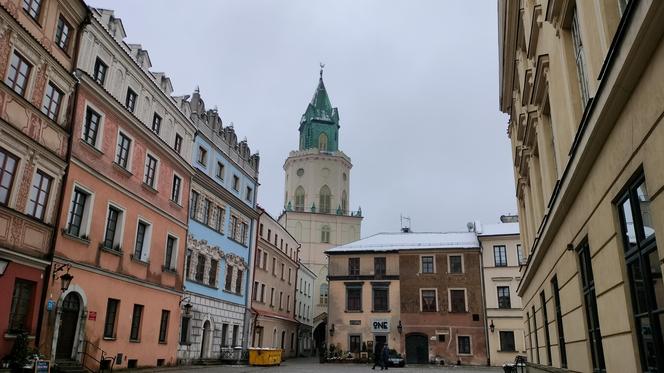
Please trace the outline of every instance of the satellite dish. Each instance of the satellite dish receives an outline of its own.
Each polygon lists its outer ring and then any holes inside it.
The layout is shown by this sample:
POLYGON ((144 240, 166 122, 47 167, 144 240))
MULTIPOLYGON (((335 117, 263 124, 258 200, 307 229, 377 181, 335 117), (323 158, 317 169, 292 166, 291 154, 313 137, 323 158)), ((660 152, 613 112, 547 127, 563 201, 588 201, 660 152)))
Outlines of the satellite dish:
POLYGON ((475 224, 472 222, 468 222, 467 224, 467 228, 469 232, 473 232, 475 228, 475 224))

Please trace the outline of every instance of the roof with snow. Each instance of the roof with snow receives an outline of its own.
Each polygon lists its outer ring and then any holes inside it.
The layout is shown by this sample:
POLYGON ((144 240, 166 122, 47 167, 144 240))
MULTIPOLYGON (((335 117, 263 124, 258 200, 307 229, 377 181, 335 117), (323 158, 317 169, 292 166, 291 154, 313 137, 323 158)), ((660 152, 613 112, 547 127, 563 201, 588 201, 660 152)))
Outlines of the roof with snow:
POLYGON ((500 223, 496 224, 476 224, 476 229, 478 236, 498 236, 515 235, 519 235, 520 231, 519 228, 519 223, 500 223))
POLYGON ((427 233, 417 233, 413 232, 405 233, 399 232, 397 233, 380 233, 348 244, 332 248, 326 251, 326 253, 333 254, 349 252, 380 252, 410 250, 441 249, 476 249, 480 247, 476 236, 474 232, 427 233))

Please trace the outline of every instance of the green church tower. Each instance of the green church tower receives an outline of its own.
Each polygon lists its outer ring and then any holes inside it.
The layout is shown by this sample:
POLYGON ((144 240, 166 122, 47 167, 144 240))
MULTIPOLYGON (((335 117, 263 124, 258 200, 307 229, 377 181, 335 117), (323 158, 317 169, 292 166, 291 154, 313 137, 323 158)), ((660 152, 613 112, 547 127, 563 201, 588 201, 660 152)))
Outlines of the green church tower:
POLYGON ((337 107, 333 109, 322 78, 324 65, 321 65, 320 76, 318 86, 311 101, 301 119, 299 128, 300 136, 300 141, 299 150, 316 149, 323 151, 335 152, 338 151, 339 118, 337 107))

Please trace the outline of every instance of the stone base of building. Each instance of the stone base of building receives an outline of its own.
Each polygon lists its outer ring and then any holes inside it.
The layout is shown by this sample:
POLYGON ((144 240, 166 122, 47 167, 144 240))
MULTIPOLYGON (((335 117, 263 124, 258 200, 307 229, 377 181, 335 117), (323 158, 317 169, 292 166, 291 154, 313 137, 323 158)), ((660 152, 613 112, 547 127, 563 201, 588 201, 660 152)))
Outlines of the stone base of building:
MULTIPOLYGON (((189 318, 186 342, 179 345, 177 356, 179 364, 187 365, 206 360, 238 360, 245 345, 243 337, 246 308, 244 305, 232 303, 187 292, 183 298, 192 305, 189 316, 182 315, 189 318)), ((180 329, 182 333, 183 320, 180 320, 180 329)))
MULTIPOLYGON (((526 367, 523 372, 532 373, 576 373, 578 372, 566 369, 549 366, 542 365, 531 363, 527 363, 526 367)), ((517 368, 517 373, 521 373, 521 367, 517 368)))

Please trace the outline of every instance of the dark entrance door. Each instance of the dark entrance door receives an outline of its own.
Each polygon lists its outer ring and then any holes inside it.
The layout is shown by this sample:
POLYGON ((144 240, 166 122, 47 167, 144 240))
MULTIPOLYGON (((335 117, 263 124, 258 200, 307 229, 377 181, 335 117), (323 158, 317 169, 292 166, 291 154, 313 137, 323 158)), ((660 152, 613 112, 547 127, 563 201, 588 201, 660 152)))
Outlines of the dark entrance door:
POLYGON ((375 354, 379 354, 378 357, 382 353, 383 347, 387 342, 387 336, 383 335, 375 335, 375 339, 374 352, 375 354))
POLYGON ((65 298, 62 305, 61 317, 57 343, 56 356, 57 359, 69 359, 72 357, 72 353, 79 316, 80 304, 80 300, 78 295, 74 293, 70 293, 65 298))
POLYGON ((406 359, 408 364, 424 364, 428 363, 428 339, 426 335, 416 334, 406 335, 406 359))

